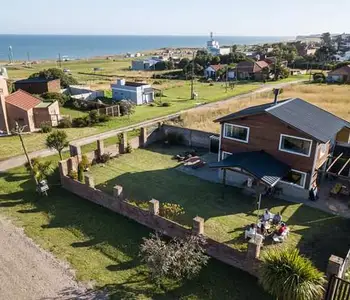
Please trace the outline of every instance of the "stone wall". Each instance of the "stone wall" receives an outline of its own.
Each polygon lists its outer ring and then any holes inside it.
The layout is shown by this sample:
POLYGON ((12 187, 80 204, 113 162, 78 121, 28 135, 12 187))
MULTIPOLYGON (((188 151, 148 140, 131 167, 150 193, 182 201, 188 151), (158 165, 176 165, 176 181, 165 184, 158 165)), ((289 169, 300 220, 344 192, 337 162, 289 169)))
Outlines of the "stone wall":
MULTIPOLYGON (((72 164, 76 165, 76 158, 70 158, 69 160, 61 161, 59 165, 62 186, 71 192, 81 197, 129 218, 149 228, 160 232, 170 237, 184 237, 190 234, 203 234, 205 237, 204 226, 204 219, 198 217, 194 218, 192 229, 189 229, 175 222, 159 216, 159 202, 153 199, 149 202, 150 206, 150 210, 144 210, 125 201, 123 194, 123 187, 116 185, 113 190, 113 196, 95 188, 93 178, 90 174, 85 176, 85 184, 67 177, 68 172, 72 164)), ((234 249, 225 244, 220 243, 210 238, 206 237, 206 248, 207 254, 223 262, 232 266, 243 270, 255 276, 258 276, 258 269, 260 262, 257 258, 260 249, 260 245, 249 243, 247 252, 245 253, 234 249)))
POLYGON ((180 134, 183 136, 184 140, 184 144, 191 147, 197 147, 202 148, 209 149, 210 145, 210 136, 220 136, 218 135, 219 134, 202 131, 191 129, 169 125, 164 124, 163 126, 162 124, 162 128, 164 135, 165 135, 169 133, 175 133, 180 134))

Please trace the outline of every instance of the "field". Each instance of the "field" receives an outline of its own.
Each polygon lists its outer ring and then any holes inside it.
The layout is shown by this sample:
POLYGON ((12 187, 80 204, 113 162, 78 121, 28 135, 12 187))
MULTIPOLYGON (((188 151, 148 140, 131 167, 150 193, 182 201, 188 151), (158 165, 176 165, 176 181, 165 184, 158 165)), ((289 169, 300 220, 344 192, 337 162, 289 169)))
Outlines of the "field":
MULTIPOLYGON (((280 99, 284 99, 292 97, 300 98, 320 107, 346 120, 350 121, 350 86, 348 85, 306 84, 300 84, 287 87, 283 89, 284 91, 280 98, 280 99)), ((219 132, 219 124, 211 122, 216 118, 245 108, 250 106, 257 105, 273 101, 273 97, 272 92, 263 96, 256 96, 248 97, 239 101, 227 101, 223 103, 212 104, 210 108, 199 108, 194 112, 189 112, 182 115, 182 126, 212 132, 219 132)))
POLYGON ((76 271, 77 279, 86 282, 93 282, 97 288, 109 290, 113 299, 201 299, 221 299, 240 300, 257 299, 266 300, 271 298, 265 294, 257 284, 256 279, 243 272, 211 259, 209 263, 196 278, 180 283, 165 281, 158 286, 149 281, 147 270, 140 261, 139 252, 139 247, 143 237, 147 237, 150 232, 144 227, 130 220, 87 201, 77 197, 61 188, 57 182, 52 180, 48 197, 38 197, 28 174, 24 168, 17 168, 5 173, 0 174, 0 201, 1 213, 14 221, 18 226, 22 226, 26 234, 42 247, 50 251, 59 258, 68 261, 76 271))
MULTIPOLYGON (((123 186, 123 191, 128 199, 137 202, 149 201, 152 197, 160 201, 180 204, 185 209, 185 215, 179 217, 178 222, 188 226, 192 225, 192 220, 196 215, 205 218, 205 234, 218 241, 225 243, 238 250, 243 251, 248 247, 244 237, 244 228, 257 220, 256 199, 242 194, 240 190, 230 187, 223 188, 222 184, 214 184, 183 173, 176 169, 177 161, 171 159, 173 155, 183 152, 186 148, 180 147, 164 147, 160 145, 153 145, 149 148, 136 150, 131 154, 125 154, 103 166, 97 165, 93 166, 91 171, 94 176, 97 187, 112 194, 112 187, 118 184, 123 186)), ((291 232, 286 242, 280 246, 301 248, 301 252, 311 257, 316 264, 321 270, 325 271, 328 259, 331 254, 345 255, 350 240, 346 232, 349 221, 320 211, 301 204, 297 204, 275 199, 263 197, 261 211, 267 207, 274 213, 280 212, 290 228, 291 232)), ((271 243, 271 239, 264 242, 267 249, 271 243)))

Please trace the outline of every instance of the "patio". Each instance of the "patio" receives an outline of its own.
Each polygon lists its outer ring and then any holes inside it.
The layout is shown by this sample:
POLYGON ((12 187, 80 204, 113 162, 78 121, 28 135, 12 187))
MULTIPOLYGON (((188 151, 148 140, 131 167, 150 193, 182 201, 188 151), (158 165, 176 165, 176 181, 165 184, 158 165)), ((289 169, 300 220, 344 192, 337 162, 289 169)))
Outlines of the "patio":
MULTIPOLYGON (((208 169, 207 164, 200 168, 194 169, 181 166, 178 161, 173 159, 174 155, 190 150, 184 147, 165 147, 161 145, 153 145, 146 149, 137 149, 133 153, 122 155, 104 165, 94 165, 91 170, 96 182, 96 187, 111 193, 114 185, 118 184, 123 186, 125 194, 132 201, 145 202, 154 198, 162 202, 176 203, 181 205, 186 212, 175 221, 185 225, 190 226, 194 217, 198 215, 205 219, 205 233, 213 239, 227 244, 239 250, 246 250, 247 244, 244 235, 246 227, 257 222, 257 215, 263 213, 264 208, 269 208, 272 213, 281 212, 283 219, 291 230, 287 239, 282 245, 300 248, 303 253, 314 258, 320 268, 324 268, 331 254, 345 255, 350 238, 346 233, 350 222, 345 219, 314 209, 300 203, 289 202, 268 197, 263 197, 260 211, 256 211, 256 198, 246 194, 240 189, 229 186, 223 187, 217 177, 217 170, 208 169)), ((208 162, 216 159, 216 155, 203 153, 200 157, 208 162)), ((266 248, 272 243, 272 239, 267 239, 264 243, 266 248)))

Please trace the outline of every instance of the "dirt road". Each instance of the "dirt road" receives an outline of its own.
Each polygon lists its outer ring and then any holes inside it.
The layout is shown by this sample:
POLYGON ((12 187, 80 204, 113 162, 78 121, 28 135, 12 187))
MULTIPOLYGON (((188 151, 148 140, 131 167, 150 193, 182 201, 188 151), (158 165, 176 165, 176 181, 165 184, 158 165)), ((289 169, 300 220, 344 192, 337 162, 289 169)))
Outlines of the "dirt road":
POLYGON ((51 254, 39 248, 32 240, 25 236, 22 230, 14 226, 11 222, 0 216, 0 299, 18 300, 45 299, 82 299, 86 300, 91 299, 105 299, 104 295, 93 292, 83 285, 76 282, 73 273, 68 266, 54 258, 51 254))

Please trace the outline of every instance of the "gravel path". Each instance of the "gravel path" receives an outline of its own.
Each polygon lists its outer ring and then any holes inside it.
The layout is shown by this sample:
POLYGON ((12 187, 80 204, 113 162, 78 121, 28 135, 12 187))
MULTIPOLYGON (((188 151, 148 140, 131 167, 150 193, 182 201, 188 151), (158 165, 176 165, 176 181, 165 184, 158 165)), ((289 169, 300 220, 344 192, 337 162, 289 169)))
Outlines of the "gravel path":
POLYGON ((30 239, 24 234, 23 230, 16 227, 9 221, 0 216, 0 299, 19 300, 58 299, 62 300, 71 299, 81 299, 88 300, 107 299, 102 293, 97 293, 85 286, 76 282, 74 278, 74 274, 67 264, 57 260, 53 255, 41 249, 30 239))

